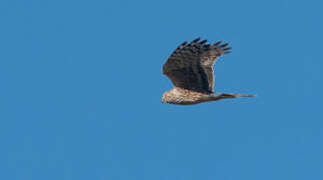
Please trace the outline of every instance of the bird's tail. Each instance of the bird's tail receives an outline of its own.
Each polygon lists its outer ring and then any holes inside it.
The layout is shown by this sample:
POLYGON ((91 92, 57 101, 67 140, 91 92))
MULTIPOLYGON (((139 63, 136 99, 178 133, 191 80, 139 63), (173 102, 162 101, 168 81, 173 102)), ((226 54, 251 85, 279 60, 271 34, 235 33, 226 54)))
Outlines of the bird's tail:
POLYGON ((235 97, 256 97, 256 95, 252 94, 231 94, 235 97))
POLYGON ((230 98, 245 97, 256 97, 256 95, 248 94, 240 94, 226 93, 223 93, 219 94, 215 94, 216 97, 220 99, 226 98, 230 98))

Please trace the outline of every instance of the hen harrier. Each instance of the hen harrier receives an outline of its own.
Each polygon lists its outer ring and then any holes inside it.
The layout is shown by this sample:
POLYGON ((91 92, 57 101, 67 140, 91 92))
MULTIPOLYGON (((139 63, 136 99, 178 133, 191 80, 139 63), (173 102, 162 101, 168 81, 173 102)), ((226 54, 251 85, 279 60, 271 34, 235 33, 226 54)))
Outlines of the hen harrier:
POLYGON ((188 44, 187 40, 179 46, 170 56, 163 66, 163 72, 172 82, 174 86, 172 90, 165 92, 162 97, 162 102, 173 104, 186 105, 191 105, 209 101, 214 101, 226 98, 247 97, 254 97, 254 95, 242 94, 220 93, 214 93, 214 76, 213 67, 217 59, 224 54, 230 53, 231 47, 227 47, 228 43, 223 44, 219 41, 212 45, 206 43, 207 40, 200 41, 199 37, 188 44))

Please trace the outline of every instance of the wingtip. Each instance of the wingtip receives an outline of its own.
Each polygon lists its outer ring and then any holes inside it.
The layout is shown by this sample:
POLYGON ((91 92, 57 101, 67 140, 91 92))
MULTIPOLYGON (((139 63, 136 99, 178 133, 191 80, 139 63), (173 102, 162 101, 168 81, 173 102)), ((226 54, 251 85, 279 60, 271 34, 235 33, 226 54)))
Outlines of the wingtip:
POLYGON ((202 45, 204 44, 208 41, 206 39, 201 41, 198 43, 202 45))
POLYGON ((225 51, 224 54, 228 54, 232 53, 232 51, 225 51))
POLYGON ((199 37, 195 39, 191 42, 193 43, 197 43, 201 38, 199 37))
POLYGON ((223 42, 222 41, 222 40, 218 41, 212 45, 214 46, 215 47, 216 47, 223 42))
POLYGON ((232 47, 228 47, 223 49, 225 51, 227 51, 232 49, 232 47))
POLYGON ((222 48, 223 48, 229 45, 229 43, 225 43, 219 46, 221 47, 222 48))
POLYGON ((189 42, 187 40, 183 42, 180 46, 183 46, 187 44, 189 42))

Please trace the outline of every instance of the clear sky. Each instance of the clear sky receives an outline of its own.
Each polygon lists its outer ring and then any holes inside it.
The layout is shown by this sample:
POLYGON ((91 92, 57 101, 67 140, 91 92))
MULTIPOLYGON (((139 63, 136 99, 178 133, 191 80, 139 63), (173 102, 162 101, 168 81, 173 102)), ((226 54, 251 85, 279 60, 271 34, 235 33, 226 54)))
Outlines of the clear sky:
POLYGON ((323 23, 322 2, 313 0, 273 0, 269 1, 249 0, 152 1, 110 0, 0 0, 0 146, 0 179, 7 180, 267 180, 305 180, 323 180, 323 48, 323 23), (216 92, 255 93, 258 98, 226 100, 192 106, 180 106, 161 104, 160 99, 163 92, 172 88, 171 82, 161 73, 161 67, 175 47, 185 40, 192 40, 197 37, 207 38, 211 42, 222 40, 232 43, 233 53, 222 57, 216 65, 216 92))

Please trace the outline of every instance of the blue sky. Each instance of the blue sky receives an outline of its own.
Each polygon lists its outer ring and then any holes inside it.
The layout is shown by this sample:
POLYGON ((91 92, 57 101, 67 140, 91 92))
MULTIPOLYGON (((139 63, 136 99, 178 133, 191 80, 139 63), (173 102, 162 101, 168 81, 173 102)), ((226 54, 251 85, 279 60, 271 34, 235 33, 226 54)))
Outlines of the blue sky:
POLYGON ((153 180, 232 180, 245 179, 250 180, 323 179, 323 120, 322 116, 323 96, 323 64, 322 41, 323 24, 322 1, 283 0, 261 1, 252 0, 202 1, 131 1, 37 0, 1 0, 0 5, 0 100, 0 179, 11 180, 89 180, 153 180), (175 47, 185 40, 191 40, 197 37, 207 38, 211 42, 223 40, 231 43, 234 52, 221 58, 216 65, 216 92, 251 93, 257 94, 258 98, 226 100, 192 106, 176 106, 159 103, 162 93, 172 87, 171 82, 161 74, 162 65, 175 47))

